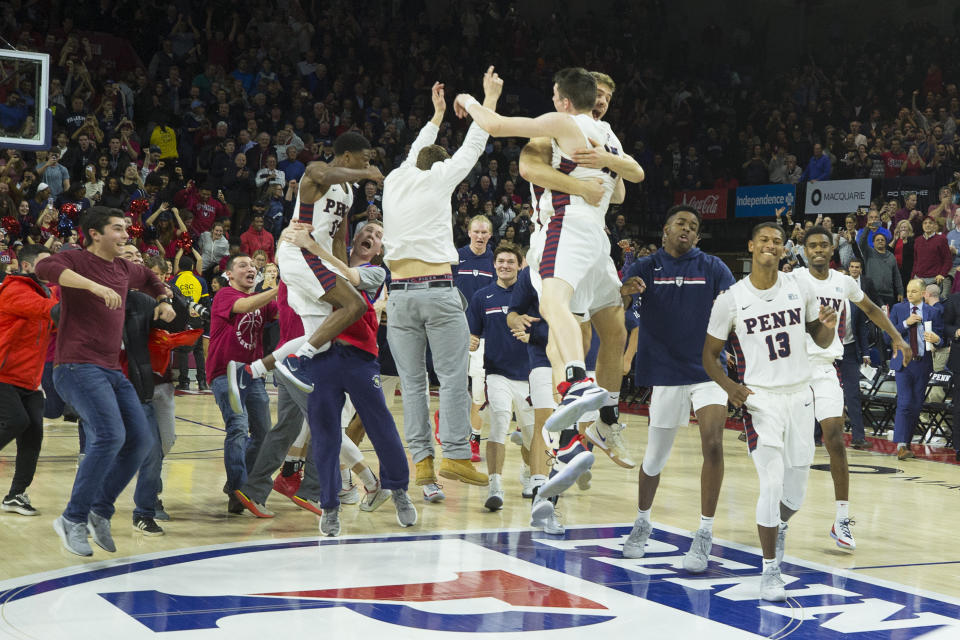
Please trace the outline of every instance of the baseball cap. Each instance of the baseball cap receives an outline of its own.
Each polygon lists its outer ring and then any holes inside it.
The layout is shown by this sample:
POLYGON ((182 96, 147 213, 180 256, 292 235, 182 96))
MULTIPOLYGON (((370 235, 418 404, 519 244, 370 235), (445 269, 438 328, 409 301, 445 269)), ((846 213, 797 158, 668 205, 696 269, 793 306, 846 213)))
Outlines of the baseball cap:
POLYGON ((38 192, 47 189, 49 189, 49 185, 44 182, 42 182, 38 184, 37 189, 38 192))

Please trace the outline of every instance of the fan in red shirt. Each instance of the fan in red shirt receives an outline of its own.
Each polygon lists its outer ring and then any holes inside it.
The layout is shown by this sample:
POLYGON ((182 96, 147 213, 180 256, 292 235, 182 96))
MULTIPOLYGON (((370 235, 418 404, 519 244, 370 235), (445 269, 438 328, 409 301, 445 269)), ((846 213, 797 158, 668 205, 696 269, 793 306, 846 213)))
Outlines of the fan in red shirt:
POLYGON ((224 202, 224 195, 220 191, 217 198, 213 198, 211 186, 205 185, 197 189, 192 180, 187 188, 177 193, 175 200, 181 206, 191 212, 193 219, 190 230, 192 236, 197 236, 211 229, 215 221, 230 217, 230 212, 224 202))
POLYGON ((268 262, 274 262, 275 242, 273 235, 264 229, 264 216, 259 214, 255 214, 252 219, 250 228, 240 236, 241 246, 241 252, 249 255, 253 255, 255 251, 260 250, 266 251, 268 262))

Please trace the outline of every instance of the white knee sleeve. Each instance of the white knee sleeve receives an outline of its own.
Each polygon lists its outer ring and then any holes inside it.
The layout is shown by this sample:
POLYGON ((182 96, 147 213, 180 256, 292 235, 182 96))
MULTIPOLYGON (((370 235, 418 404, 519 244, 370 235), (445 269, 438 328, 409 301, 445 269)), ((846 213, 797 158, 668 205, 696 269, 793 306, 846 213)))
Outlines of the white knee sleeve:
POLYGON ((756 510, 757 525, 768 527, 774 527, 779 525, 780 519, 780 503, 783 496, 785 470, 782 449, 762 445, 757 447, 751 456, 758 472, 760 492, 756 510))
POLYGON ((305 418, 302 423, 301 429, 299 434, 291 446, 291 448, 303 448, 306 444, 310 432, 308 423, 305 418))
POLYGON ((340 456, 339 456, 341 464, 346 466, 347 468, 351 468, 358 463, 363 461, 363 456, 356 444, 349 438, 343 435, 341 443, 340 456))
POLYGON ((788 508, 794 511, 798 511, 804 501, 810 467, 808 466, 800 467, 786 467, 784 471, 783 491, 781 499, 782 503, 788 508))
POLYGON ((649 426, 648 431, 648 441, 642 464, 642 470, 648 476, 658 476, 665 466, 672 448, 678 428, 664 428, 649 426))

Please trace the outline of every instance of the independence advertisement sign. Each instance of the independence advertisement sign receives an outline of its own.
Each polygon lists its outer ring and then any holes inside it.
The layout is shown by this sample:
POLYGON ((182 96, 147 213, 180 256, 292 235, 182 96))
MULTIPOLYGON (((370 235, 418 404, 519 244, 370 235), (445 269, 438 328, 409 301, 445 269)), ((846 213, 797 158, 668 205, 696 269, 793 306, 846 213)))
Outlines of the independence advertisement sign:
POLYGON ((741 187, 736 190, 736 196, 735 217, 773 217, 778 208, 792 209, 795 205, 796 194, 794 185, 784 185, 775 184, 761 186, 741 187))
POLYGON ((870 179, 856 179, 854 180, 842 180, 810 182, 806 184, 805 212, 808 215, 850 213, 856 211, 858 207, 869 207, 870 203, 872 183, 870 179))

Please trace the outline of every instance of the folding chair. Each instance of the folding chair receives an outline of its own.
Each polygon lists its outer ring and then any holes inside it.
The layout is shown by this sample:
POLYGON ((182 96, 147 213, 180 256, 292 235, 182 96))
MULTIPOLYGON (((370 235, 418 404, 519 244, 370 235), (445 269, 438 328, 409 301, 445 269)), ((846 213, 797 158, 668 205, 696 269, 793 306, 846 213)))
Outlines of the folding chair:
POLYGON ((950 439, 951 434, 946 423, 951 413, 951 405, 947 402, 951 397, 953 385, 952 372, 946 369, 939 372, 933 372, 928 382, 921 411, 921 418, 918 422, 915 432, 921 436, 919 442, 927 443, 934 437, 942 437, 946 440, 950 439))
POLYGON ((869 387, 865 392, 861 390, 862 413, 866 424, 873 428, 873 436, 882 436, 889 426, 895 415, 897 403, 896 394, 895 371, 891 369, 880 369, 877 373, 869 387))

